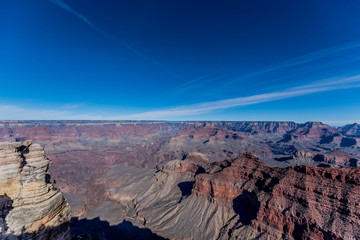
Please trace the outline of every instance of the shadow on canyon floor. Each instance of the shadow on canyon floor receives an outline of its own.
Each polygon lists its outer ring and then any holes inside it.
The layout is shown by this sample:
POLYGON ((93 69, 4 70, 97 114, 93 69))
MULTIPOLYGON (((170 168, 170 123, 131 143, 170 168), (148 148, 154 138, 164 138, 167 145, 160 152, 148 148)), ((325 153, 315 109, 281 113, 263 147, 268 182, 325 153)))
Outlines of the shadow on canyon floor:
POLYGON ((55 227, 53 227, 43 228, 37 232, 23 233, 19 235, 9 234, 1 234, 0 232, 0 240, 30 240, 34 239, 34 240, 38 239, 61 240, 69 239, 70 235, 69 226, 70 225, 68 222, 55 227))
POLYGON ((191 195, 193 187, 195 182, 193 181, 185 181, 187 182, 182 182, 178 184, 179 189, 181 190, 183 198, 185 196, 187 196, 191 195))
POLYGON ((6 218, 9 213, 13 208, 13 200, 5 193, 4 195, 0 195, 0 230, 1 228, 3 232, 6 232, 8 230, 8 226, 6 220, 6 218))
POLYGON ((165 239, 151 232, 151 230, 134 226, 131 222, 124 220, 119 225, 110 226, 109 222, 100 220, 98 217, 90 220, 88 219, 83 219, 79 220, 78 218, 72 218, 71 223, 71 232, 72 240, 120 240, 124 239, 139 240, 163 240, 165 239))
POLYGON ((260 203, 255 193, 244 190, 242 194, 241 194, 233 200, 233 208, 235 212, 236 213, 240 215, 240 219, 239 220, 242 224, 246 225, 250 225, 252 220, 256 218, 260 207, 260 203))

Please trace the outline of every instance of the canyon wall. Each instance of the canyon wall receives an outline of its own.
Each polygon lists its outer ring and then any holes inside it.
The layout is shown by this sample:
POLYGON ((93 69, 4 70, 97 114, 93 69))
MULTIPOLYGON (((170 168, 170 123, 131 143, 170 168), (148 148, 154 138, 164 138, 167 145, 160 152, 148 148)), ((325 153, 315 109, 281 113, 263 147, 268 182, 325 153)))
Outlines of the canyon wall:
POLYGON ((198 157, 171 161, 159 167, 157 171, 123 166, 116 166, 104 176, 106 200, 89 214, 88 219, 97 216, 114 224, 126 219, 140 227, 147 228, 162 237, 173 239, 318 239, 326 240, 331 239, 360 239, 360 210, 358 201, 360 194, 360 168, 328 168, 301 166, 282 168, 272 167, 261 162, 252 153, 246 153, 233 160, 229 160, 213 163, 209 163, 198 157))

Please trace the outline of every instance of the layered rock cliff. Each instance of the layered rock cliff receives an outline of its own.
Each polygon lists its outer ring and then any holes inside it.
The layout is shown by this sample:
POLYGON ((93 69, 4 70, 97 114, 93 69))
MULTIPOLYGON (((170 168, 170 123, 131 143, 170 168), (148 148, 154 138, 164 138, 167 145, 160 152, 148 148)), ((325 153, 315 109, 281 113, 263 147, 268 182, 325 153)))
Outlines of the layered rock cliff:
POLYGON ((347 125, 346 125, 338 129, 343 133, 341 134, 343 134, 347 136, 355 136, 359 137, 360 135, 360 124, 356 123, 351 124, 347 125))
POLYGON ((330 167, 355 167, 359 166, 359 157, 343 151, 339 149, 335 149, 327 152, 321 152, 305 150, 296 151, 291 155, 276 158, 277 161, 281 161, 293 166, 298 165, 298 166, 303 165, 309 166, 330 167))
POLYGON ((9 143, 11 142, 0 143, 0 239, 63 239, 67 239, 70 237, 69 224, 71 216, 69 205, 61 194, 50 182, 50 176, 48 173, 48 169, 51 162, 46 157, 43 148, 38 144, 32 144, 30 140, 25 142, 9 143))
POLYGON ((140 169, 124 166, 115 166, 103 179, 106 186, 105 193, 107 200, 91 212, 88 217, 99 217, 115 224, 125 219, 139 226, 148 228, 160 236, 172 239, 360 239, 360 210, 358 200, 360 196, 360 168, 328 168, 301 166, 282 168, 272 167, 261 162, 251 153, 246 153, 233 160, 210 163, 198 156, 191 156, 184 160, 175 160, 158 167, 157 171, 140 169))
POLYGON ((360 169, 356 168, 341 169, 337 168, 332 169, 303 166, 280 168, 271 167, 259 161, 251 154, 244 154, 243 156, 232 161, 228 161, 225 167, 216 168, 215 173, 206 173, 197 175, 193 192, 210 198, 221 203, 226 202, 232 204, 233 210, 237 215, 223 227, 220 234, 222 238, 235 238, 241 236, 246 237, 249 232, 255 237, 262 239, 270 238, 275 239, 358 239, 360 232, 360 213, 358 201, 360 194, 360 169))

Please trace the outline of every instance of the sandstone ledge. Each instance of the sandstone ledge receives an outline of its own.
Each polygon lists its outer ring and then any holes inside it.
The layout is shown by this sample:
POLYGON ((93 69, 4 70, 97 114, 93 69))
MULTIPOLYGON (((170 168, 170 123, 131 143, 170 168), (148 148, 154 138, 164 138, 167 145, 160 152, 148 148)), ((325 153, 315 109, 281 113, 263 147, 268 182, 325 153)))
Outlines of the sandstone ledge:
POLYGON ((69 238, 69 224, 71 216, 70 206, 59 191, 51 184, 48 169, 51 162, 46 156, 43 148, 38 144, 34 144, 30 141, 26 141, 22 143, 16 142, 10 142, 0 143, 0 239, 12 239, 20 236, 24 239, 65 239, 69 238))

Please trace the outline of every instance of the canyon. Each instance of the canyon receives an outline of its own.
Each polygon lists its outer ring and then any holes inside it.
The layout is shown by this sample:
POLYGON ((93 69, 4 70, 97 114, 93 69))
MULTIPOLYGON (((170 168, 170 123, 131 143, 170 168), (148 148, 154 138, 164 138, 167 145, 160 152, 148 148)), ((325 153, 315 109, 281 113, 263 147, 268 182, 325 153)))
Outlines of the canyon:
POLYGON ((181 160, 173 160, 161 166, 156 170, 145 170, 137 168, 116 166, 102 179, 107 182, 105 192, 107 199, 89 214, 89 218, 97 216, 115 225, 125 218, 131 220, 136 224, 150 229, 161 236, 171 239, 358 239, 360 232, 360 215, 358 199, 360 188, 360 168, 329 168, 298 166, 284 168, 272 167, 259 161, 252 153, 244 153, 235 159, 211 163, 207 163, 198 157, 181 160))
POLYGON ((44 147, 48 158, 54 163, 50 169, 53 184, 62 192, 71 206, 73 214, 72 232, 77 234, 86 231, 86 224, 105 226, 109 231, 86 232, 90 235, 111 239, 114 231, 129 238, 139 239, 139 233, 149 239, 280 239, 357 239, 359 226, 359 213, 356 200, 359 196, 359 179, 360 139, 359 126, 355 124, 337 128, 318 122, 297 123, 291 122, 191 122, 141 121, 0 121, 0 141, 23 142, 28 139, 44 147))

